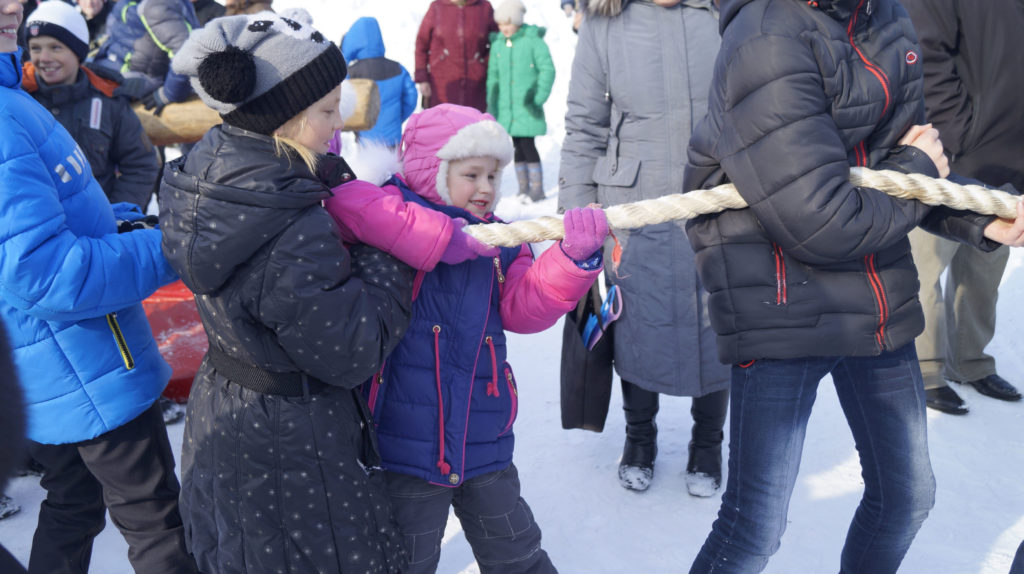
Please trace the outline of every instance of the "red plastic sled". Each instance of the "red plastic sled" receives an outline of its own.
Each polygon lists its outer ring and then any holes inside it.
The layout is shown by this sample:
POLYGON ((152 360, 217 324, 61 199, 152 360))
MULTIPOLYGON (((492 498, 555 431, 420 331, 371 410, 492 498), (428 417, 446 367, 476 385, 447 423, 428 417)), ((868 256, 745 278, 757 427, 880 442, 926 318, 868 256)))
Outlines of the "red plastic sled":
POLYGON ((153 333, 163 357, 171 365, 173 370, 170 382, 163 392, 164 396, 179 403, 187 402, 192 383, 199 366, 208 348, 208 340, 198 314, 196 305, 191 292, 180 280, 160 289, 142 302, 153 333))

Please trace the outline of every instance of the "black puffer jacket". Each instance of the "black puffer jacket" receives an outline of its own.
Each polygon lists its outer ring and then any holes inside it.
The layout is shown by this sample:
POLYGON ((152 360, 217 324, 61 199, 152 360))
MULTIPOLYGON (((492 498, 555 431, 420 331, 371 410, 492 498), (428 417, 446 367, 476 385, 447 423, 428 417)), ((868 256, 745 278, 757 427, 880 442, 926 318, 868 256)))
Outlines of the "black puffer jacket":
POLYGON ((203 572, 393 572, 401 569, 404 552, 384 492, 367 408, 355 387, 375 373, 408 325, 414 270, 379 252, 352 257, 342 245, 335 223, 320 204, 330 191, 297 158, 275 157, 272 139, 227 126, 213 128, 186 157, 168 163, 160 191, 164 253, 195 296, 212 352, 273 372, 301 372, 326 384, 325 390, 305 398, 255 392, 248 380, 230 380, 205 358, 191 391, 183 448, 181 509, 189 548, 203 572))
POLYGON ((718 338, 720 360, 731 364, 761 358, 785 359, 806 356, 872 355, 909 344, 923 329, 923 317, 917 297, 918 283, 906 234, 919 224, 934 232, 990 249, 996 246, 983 238, 983 226, 993 218, 928 207, 915 201, 898 200, 875 189, 853 187, 849 182, 850 165, 937 175, 932 161, 918 149, 896 144, 910 126, 925 122, 919 49, 909 18, 895 0, 820 0, 812 5, 802 0, 722 0, 720 25, 723 35, 706 117, 691 137, 685 190, 732 181, 751 208, 696 218, 687 227, 702 282, 710 294, 709 313, 718 338))

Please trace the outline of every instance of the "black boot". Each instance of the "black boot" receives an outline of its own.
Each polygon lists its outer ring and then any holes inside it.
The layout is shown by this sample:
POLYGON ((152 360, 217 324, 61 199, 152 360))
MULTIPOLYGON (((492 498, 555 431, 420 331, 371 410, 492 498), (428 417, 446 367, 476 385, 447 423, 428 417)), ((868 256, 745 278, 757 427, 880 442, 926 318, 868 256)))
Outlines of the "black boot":
POLYGON ((657 453, 656 437, 657 433, 655 418, 659 408, 659 395, 623 380, 622 384, 623 404, 626 423, 626 439, 618 472, 620 483, 623 487, 632 490, 643 491, 648 488, 653 478, 654 463, 657 453))
POLYGON ((690 411, 695 423, 692 428, 692 438, 689 444, 689 456, 687 466, 686 482, 688 491, 692 496, 705 497, 713 496, 721 486, 722 472, 722 460, 721 447, 724 436, 723 429, 728 408, 729 390, 725 389, 700 397, 694 397, 690 411))

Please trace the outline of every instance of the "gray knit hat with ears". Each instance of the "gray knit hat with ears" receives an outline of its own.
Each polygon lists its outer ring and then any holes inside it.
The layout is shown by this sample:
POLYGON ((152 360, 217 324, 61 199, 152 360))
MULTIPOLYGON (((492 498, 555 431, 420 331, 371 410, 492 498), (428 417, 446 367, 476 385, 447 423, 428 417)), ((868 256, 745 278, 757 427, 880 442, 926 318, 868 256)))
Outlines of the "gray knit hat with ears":
POLYGON ((192 87, 205 103, 219 113, 225 123, 268 136, 282 125, 336 88, 346 76, 347 69, 340 49, 311 27, 270 12, 256 14, 216 18, 203 27, 195 30, 173 59, 172 68, 174 72, 189 76, 192 87))

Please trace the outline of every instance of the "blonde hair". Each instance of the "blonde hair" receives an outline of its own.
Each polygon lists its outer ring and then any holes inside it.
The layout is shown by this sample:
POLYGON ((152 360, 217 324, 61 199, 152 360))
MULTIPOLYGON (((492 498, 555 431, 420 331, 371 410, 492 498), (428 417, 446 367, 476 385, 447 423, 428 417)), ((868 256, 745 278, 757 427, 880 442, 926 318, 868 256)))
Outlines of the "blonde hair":
POLYGON ((318 154, 306 146, 293 139, 290 135, 301 132, 306 126, 308 122, 308 117, 305 111, 285 122, 272 136, 275 144, 275 153, 279 156, 290 156, 292 152, 299 156, 312 173, 316 173, 319 158, 318 154))

